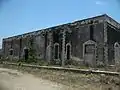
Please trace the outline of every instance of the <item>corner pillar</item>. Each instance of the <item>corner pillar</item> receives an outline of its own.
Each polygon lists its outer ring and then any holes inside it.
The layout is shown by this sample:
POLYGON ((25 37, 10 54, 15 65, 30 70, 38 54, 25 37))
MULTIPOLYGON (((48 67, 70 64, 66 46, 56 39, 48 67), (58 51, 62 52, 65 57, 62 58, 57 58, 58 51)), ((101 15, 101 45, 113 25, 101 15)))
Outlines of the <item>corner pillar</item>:
POLYGON ((108 40, 107 36, 108 38, 107 33, 107 22, 105 20, 104 25, 104 59, 105 65, 108 65, 108 42, 107 44, 108 40))

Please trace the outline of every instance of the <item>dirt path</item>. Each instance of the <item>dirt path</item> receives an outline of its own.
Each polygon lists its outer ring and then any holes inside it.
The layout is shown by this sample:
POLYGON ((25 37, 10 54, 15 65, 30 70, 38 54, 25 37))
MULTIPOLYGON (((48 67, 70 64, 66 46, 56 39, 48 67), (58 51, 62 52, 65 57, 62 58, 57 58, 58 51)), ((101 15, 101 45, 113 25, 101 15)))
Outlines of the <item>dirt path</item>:
POLYGON ((40 78, 38 78, 30 74, 25 73, 24 75, 23 73, 16 71, 18 70, 14 70, 8 69, 0 68, 0 90, 67 90, 64 85, 61 85, 50 81, 44 80, 40 78))

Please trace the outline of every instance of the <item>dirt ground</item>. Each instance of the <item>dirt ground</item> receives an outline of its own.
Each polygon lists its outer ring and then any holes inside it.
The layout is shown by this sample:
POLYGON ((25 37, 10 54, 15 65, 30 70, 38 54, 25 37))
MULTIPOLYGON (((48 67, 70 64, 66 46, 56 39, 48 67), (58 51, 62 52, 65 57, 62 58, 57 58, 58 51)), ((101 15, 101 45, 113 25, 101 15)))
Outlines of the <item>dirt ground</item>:
POLYGON ((104 75, 86 74, 76 73, 65 71, 53 70, 41 69, 26 67, 13 66, 5 65, 0 65, 1 69, 0 67, 0 90, 120 90, 120 78, 115 76, 107 76, 103 74, 104 75), (5 68, 9 68, 10 69, 5 69, 5 68))
POLYGON ((1 68, 0 69, 0 90, 65 90, 66 87, 63 85, 57 84, 57 83, 46 80, 44 80, 40 78, 34 76, 30 74, 24 73, 24 74, 20 72, 19 72, 16 70, 1 68))

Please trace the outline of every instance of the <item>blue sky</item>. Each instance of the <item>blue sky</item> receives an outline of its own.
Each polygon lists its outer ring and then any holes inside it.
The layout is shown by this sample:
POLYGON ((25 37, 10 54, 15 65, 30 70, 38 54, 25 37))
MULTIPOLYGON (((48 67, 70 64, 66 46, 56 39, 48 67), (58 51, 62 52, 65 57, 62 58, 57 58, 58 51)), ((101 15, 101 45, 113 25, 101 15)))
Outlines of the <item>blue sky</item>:
POLYGON ((114 18, 115 20, 120 21, 120 5, 119 0, 0 0, 0 46, 1 48, 2 38, 10 36, 12 36, 20 34, 27 32, 33 31, 35 30, 53 26, 78 20, 89 17, 106 13, 107 14, 114 18), (4 2, 1 2, 2 1, 4 2))

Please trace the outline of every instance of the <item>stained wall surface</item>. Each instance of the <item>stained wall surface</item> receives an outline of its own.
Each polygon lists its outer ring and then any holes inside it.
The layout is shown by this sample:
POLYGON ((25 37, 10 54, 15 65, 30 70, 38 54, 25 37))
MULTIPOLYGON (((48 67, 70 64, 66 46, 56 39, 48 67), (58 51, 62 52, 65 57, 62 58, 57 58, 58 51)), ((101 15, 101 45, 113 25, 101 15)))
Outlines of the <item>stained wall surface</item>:
MULTIPOLYGON (((105 35, 104 31, 105 23, 105 15, 100 16, 74 22, 49 28, 42 30, 32 32, 21 35, 16 36, 3 39, 3 48, 2 48, 4 55, 4 57, 9 57, 12 50, 13 52, 12 56, 16 58, 17 59, 24 58, 25 54, 24 49, 28 49, 31 47, 35 50, 34 54, 35 54, 37 59, 40 60, 45 60, 50 62, 54 60, 54 59, 58 60, 61 62, 63 58, 61 57, 64 57, 65 61, 68 57, 67 55, 69 54, 70 59, 73 60, 84 63, 84 51, 83 44, 88 41, 91 40, 95 42, 96 43, 95 56, 95 63, 97 64, 104 63, 105 61, 104 59, 105 55, 104 51, 105 47, 104 48, 105 42, 105 35), (32 46, 31 46, 30 45, 31 41, 33 43, 32 46), (68 47, 69 45, 69 49, 68 51, 68 47), (57 51, 57 55, 56 53, 57 51), (56 58, 57 56, 57 59, 56 58)), ((120 40, 116 37, 120 36, 118 32, 111 28, 112 27, 107 26, 107 41, 109 49, 108 50, 108 59, 110 63, 113 63, 114 61, 114 57, 112 57, 114 53, 113 52, 113 45, 116 41, 120 42, 120 40), (110 35, 115 34, 112 36, 110 35)))

